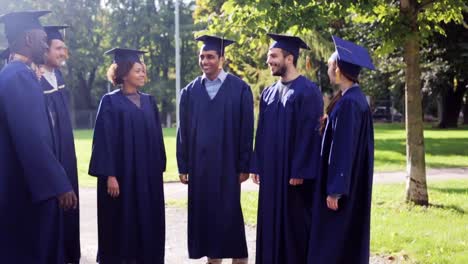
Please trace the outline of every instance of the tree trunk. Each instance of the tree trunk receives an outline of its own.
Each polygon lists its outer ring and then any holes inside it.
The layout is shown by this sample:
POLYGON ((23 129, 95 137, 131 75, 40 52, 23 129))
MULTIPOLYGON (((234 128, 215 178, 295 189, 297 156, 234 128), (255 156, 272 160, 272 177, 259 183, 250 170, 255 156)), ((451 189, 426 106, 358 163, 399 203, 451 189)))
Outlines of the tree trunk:
POLYGON ((76 86, 76 90, 74 91, 75 99, 75 105, 76 109, 81 110, 87 110, 92 108, 92 103, 91 88, 89 80, 86 79, 83 73, 79 72, 78 72, 77 76, 78 80, 78 85, 76 86))
POLYGON ((407 142, 406 154, 407 162, 407 174, 406 197, 406 202, 412 202, 418 205, 428 205, 429 201, 428 196, 426 180, 425 158, 423 128, 421 88, 420 51, 420 42, 417 21, 417 0, 402 0, 400 4, 402 16, 408 24, 410 32, 405 40, 404 49, 404 59, 406 67, 405 76, 405 99, 406 111, 405 115, 407 142))
POLYGON ((439 128, 454 128, 458 126, 458 121, 459 115, 463 105, 463 99, 466 89, 464 81, 458 81, 456 85, 445 90, 442 95, 441 102, 441 111, 440 122, 438 125, 439 128))

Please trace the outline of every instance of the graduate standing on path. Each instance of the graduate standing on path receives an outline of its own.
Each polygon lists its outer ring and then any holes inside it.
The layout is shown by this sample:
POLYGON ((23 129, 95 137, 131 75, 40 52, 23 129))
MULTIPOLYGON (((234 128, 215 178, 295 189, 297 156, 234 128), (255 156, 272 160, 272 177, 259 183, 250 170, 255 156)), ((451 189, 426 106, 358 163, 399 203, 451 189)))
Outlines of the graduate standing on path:
POLYGON ((204 43, 199 54, 199 63, 204 75, 196 78, 181 91, 180 110, 180 124, 177 136, 177 159, 181 182, 188 185, 188 242, 189 258, 196 259, 206 256, 210 264, 221 263, 223 258, 233 258, 233 263, 246 264, 248 256, 242 211, 240 201, 241 183, 249 178, 249 165, 252 151, 253 131, 253 97, 250 87, 243 81, 237 77, 224 71, 222 67, 224 60, 224 48, 234 41, 206 35, 196 39, 204 43))
POLYGON ((146 67, 140 59, 140 55, 146 52, 136 50, 116 48, 105 53, 114 56, 114 62, 108 70, 108 78, 118 89, 103 96, 100 103, 95 126, 92 153, 89 170, 90 175, 98 177, 98 252, 97 261, 102 264, 163 264, 165 248, 165 217, 163 183, 163 173, 166 167, 166 158, 161 125, 156 101, 153 96, 143 93, 139 90, 146 82, 146 67))
POLYGON ((252 177, 254 181, 260 185, 257 224, 256 264, 300 264, 306 262, 307 250, 311 221, 312 180, 319 176, 320 133, 319 135, 320 119, 323 113, 323 99, 317 85, 303 76, 297 71, 296 66, 300 48, 309 49, 307 45, 298 37, 273 34, 267 34, 275 40, 269 49, 267 62, 270 68, 272 75, 281 77, 277 82, 263 91, 260 100, 259 117, 255 142, 255 156, 252 169, 255 173, 252 177))
POLYGON ((316 185, 313 210, 313 223, 310 239, 308 264, 363 264, 369 262, 370 224, 370 218, 374 154, 374 138, 372 116, 367 100, 359 85, 358 77, 362 67, 374 70, 374 66, 366 49, 351 42, 333 36, 336 51, 332 54, 328 62, 328 74, 331 84, 339 86, 339 91, 327 108, 327 114, 324 124, 323 138, 321 154, 322 162, 322 171, 316 185))
POLYGON ((42 89, 32 66, 44 63, 47 47, 47 37, 39 21, 39 17, 50 11, 33 11, 31 12, 15 12, 1 16, 0 21, 5 24, 6 34, 10 50, 14 55, 10 63, 5 66, 0 73, 0 217, 0 262, 7 263, 64 264, 63 241, 63 211, 59 208, 68 209, 77 208, 77 199, 65 171, 54 155, 53 144, 48 122, 42 89))
MULTIPOLYGON (((53 139, 54 153, 64 168, 66 173, 75 193, 79 198, 77 167, 73 131, 70 115, 70 100, 69 91, 65 88, 65 84, 59 67, 63 64, 66 59, 66 48, 63 37, 60 31, 68 26, 46 26, 44 29, 47 35, 47 40, 49 48, 44 65, 41 66, 43 74, 40 80, 41 85, 44 91, 45 102, 49 120, 49 124, 53 139)), ((65 263, 79 263, 80 257, 80 238, 79 215, 79 208, 64 212, 64 235, 65 263)))

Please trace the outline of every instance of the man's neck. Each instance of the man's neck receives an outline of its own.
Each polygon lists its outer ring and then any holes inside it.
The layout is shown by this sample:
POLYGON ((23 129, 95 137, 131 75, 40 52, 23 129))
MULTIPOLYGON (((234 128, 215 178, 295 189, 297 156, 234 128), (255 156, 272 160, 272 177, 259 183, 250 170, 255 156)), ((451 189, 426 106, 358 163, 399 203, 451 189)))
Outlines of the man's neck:
POLYGON ((43 68, 48 72, 55 72, 53 71, 57 68, 56 67, 46 64, 42 66, 44 67, 43 68))
POLYGON ((296 68, 294 67, 292 67, 288 69, 284 75, 280 77, 280 81, 283 82, 289 82, 294 80, 298 78, 300 75, 296 68))
POLYGON ((219 68, 217 72, 211 75, 207 75, 205 74, 206 77, 211 81, 215 80, 219 75, 222 70, 222 68, 219 68))

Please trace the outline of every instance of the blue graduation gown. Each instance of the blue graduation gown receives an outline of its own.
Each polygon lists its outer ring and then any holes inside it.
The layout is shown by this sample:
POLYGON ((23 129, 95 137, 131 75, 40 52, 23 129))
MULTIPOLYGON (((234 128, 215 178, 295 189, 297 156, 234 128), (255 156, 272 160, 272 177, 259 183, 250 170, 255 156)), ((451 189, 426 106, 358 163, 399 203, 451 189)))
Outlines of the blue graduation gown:
POLYGON ((105 264, 121 263, 125 261, 143 263, 160 264, 164 263, 165 231, 165 217, 163 183, 162 177, 166 164, 166 158, 162 131, 157 106, 153 97, 147 94, 140 93, 141 107, 136 107, 119 89, 103 96, 98 111, 93 140, 93 147, 89 170, 90 175, 98 177, 98 262, 105 264), (112 198, 107 192, 107 176, 116 176, 120 190, 119 198, 112 198))
POLYGON ((328 118, 322 145, 322 172, 317 182, 313 210, 313 218, 314 224, 311 231, 309 258, 308 263, 313 264, 321 263, 332 264, 346 263, 353 264, 369 263, 370 217, 373 172, 374 148, 372 115, 364 94, 358 86, 352 86, 337 103, 328 118), (327 208, 326 197, 333 194, 338 194, 342 195, 338 203, 339 208, 336 212, 327 208))
POLYGON ((305 263, 307 255, 307 247, 311 222, 311 205, 313 180, 319 174, 320 136, 319 131, 320 121, 323 111, 323 99, 318 87, 304 76, 300 76, 291 83, 288 91, 282 101, 279 94, 277 83, 265 89, 261 96, 259 117, 255 145, 255 162, 253 169, 260 177, 260 184, 257 225, 256 264, 290 264, 305 263), (288 181, 292 178, 305 179, 303 185, 297 186, 291 186, 288 181))
MULTIPOLYGON (((41 85, 44 91, 45 103, 49 120, 49 124, 52 136, 55 155, 64 168, 75 193, 79 197, 77 166, 74 141, 73 132, 70 116, 69 107, 69 91, 65 89, 65 84, 60 70, 55 70, 58 86, 56 90, 43 76, 40 81, 41 85)), ((80 257, 80 245, 79 212, 79 207, 75 210, 69 210, 64 212, 64 239, 65 257, 66 263, 79 263, 80 257)))
POLYGON ((240 201, 240 192, 239 173, 249 173, 249 164, 252 152, 253 130, 253 97, 249 86, 240 79, 229 73, 214 98, 211 100, 199 76, 182 90, 180 105, 180 124, 177 136, 177 156, 179 172, 189 175, 188 194, 188 249, 190 258, 200 258, 206 256, 213 258, 244 258, 248 257, 242 211, 240 201))
POLYGON ((0 261, 6 263, 28 263, 43 264, 64 263, 63 244, 62 212, 58 205, 57 196, 73 189, 63 168, 54 155, 51 136, 46 113, 42 89, 34 72, 25 63, 14 61, 4 67, 0 74, 0 217, 0 261))

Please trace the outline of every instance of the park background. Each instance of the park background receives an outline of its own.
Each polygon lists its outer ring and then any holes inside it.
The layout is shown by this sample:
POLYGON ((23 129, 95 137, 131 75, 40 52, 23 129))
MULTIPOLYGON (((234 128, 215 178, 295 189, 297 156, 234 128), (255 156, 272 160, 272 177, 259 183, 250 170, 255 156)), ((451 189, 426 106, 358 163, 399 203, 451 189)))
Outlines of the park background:
MULTIPOLYGON (((200 34, 213 34, 235 40, 238 42, 226 49, 227 69, 242 78, 251 85, 257 105, 260 92, 275 80, 270 74, 265 61, 270 41, 266 32, 286 33, 301 36, 311 47, 310 51, 302 51, 298 67, 307 77, 317 82, 325 97, 332 93, 326 73, 326 62, 333 49, 331 33, 368 47, 378 71, 373 72, 362 70, 361 85, 375 113, 375 165, 376 177, 387 172, 400 172, 423 183, 418 186, 405 185, 405 181, 375 184, 373 200, 371 253, 387 262, 404 263, 468 263, 468 176, 468 144, 468 4, 462 0, 370 0, 366 1, 238 0, 216 1, 211 0, 181 1, 111 0, 49 0, 45 1, 23 0, 12 1, 0 0, 0 13, 22 10, 45 9, 54 12, 40 19, 44 25, 70 25, 64 34, 70 57, 62 69, 71 95, 72 120, 74 125, 80 184, 81 188, 94 188, 96 180, 87 175, 92 139, 92 129, 100 97, 112 88, 104 76, 112 59, 103 55, 104 51, 114 47, 136 48, 149 51, 143 58, 148 67, 149 82, 142 90, 156 96, 163 123, 168 165, 164 178, 168 185, 178 180, 175 155, 176 111, 175 10, 178 3, 180 30, 180 82, 183 87, 201 72, 198 66, 199 44, 193 39, 200 34), (457 170, 461 177, 443 179, 444 173, 450 173, 457 170), (442 177, 432 181, 428 175, 437 170, 442 177)), ((246 191, 241 195, 247 225, 255 227, 257 191, 246 191)), ((185 208, 185 198, 167 200, 168 207, 185 208)), ((0 48, 7 48, 5 36, 0 33, 0 48)))

